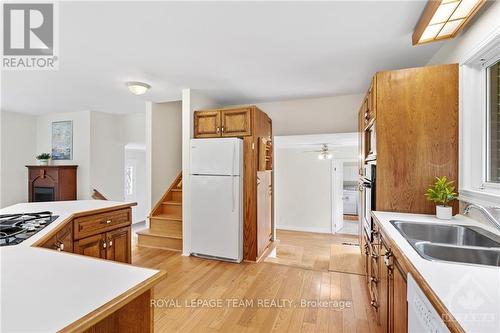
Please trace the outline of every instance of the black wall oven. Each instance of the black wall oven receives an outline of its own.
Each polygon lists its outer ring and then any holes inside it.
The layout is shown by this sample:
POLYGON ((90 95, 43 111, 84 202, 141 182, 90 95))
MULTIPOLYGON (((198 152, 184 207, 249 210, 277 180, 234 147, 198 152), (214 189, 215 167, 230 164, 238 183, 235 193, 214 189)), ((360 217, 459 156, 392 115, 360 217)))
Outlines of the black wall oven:
POLYGON ((375 203, 376 203, 375 197, 376 191, 375 192, 376 182, 376 164, 373 162, 368 162, 365 167, 364 177, 361 177, 360 181, 363 188, 363 194, 364 196, 362 202, 363 202, 362 211, 362 223, 364 231, 368 237, 371 242, 373 239, 372 235, 373 227, 373 221, 371 215, 372 210, 376 209, 375 203))

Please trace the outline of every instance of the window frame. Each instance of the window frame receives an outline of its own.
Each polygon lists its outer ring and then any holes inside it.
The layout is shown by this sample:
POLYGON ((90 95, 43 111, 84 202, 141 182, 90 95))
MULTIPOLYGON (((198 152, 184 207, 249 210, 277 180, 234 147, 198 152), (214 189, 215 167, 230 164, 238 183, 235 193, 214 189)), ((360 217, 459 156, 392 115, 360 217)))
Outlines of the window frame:
POLYGON ((459 103, 460 117, 460 126, 459 133, 460 137, 459 172, 459 191, 461 200, 490 206, 500 206, 500 184, 486 181, 488 174, 488 137, 489 131, 487 118, 489 114, 488 96, 487 67, 500 60, 500 29, 496 29, 493 33, 468 54, 460 60, 460 99, 459 103))
POLYGON ((485 78, 486 79, 485 86, 486 93, 485 96, 486 111, 485 118, 485 130, 486 140, 484 148, 485 150, 485 159, 483 183, 484 187, 488 188, 500 189, 500 183, 490 182, 488 180, 489 175, 491 166, 490 165, 489 150, 490 152, 490 140, 491 126, 489 125, 489 121, 491 118, 491 108, 490 95, 491 91, 490 86, 490 74, 488 68, 500 62, 500 53, 483 63, 485 78))

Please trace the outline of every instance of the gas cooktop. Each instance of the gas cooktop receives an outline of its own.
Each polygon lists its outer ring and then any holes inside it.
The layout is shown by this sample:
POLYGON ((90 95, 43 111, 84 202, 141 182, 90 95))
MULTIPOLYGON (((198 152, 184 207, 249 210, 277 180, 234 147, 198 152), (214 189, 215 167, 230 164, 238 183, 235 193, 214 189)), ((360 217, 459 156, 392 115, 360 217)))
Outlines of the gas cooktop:
POLYGON ((20 243, 27 239, 38 232, 58 218, 58 216, 54 215, 51 212, 45 211, 43 212, 32 213, 12 214, 0 215, 0 246, 15 245, 20 243))

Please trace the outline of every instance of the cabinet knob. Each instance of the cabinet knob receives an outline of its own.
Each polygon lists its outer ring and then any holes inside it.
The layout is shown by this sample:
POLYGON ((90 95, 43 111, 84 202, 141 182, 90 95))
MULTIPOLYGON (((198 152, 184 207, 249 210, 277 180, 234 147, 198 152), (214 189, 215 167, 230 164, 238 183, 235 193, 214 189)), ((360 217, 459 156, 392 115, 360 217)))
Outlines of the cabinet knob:
POLYGON ((370 303, 370 304, 372 307, 377 308, 378 306, 376 301, 374 300, 373 299, 370 303))
POLYGON ((374 283, 378 283, 378 281, 375 277, 371 276, 373 277, 370 277, 370 281, 374 283))
POLYGON ((216 133, 219 133, 220 131, 220 127, 217 127, 216 129, 216 133))
POLYGON ((103 248, 106 249, 107 245, 106 241, 104 241, 103 244, 103 248))
POLYGON ((112 247, 113 243, 113 242, 111 239, 109 242, 109 247, 112 247))
POLYGON ((108 224, 112 223, 112 222, 111 218, 110 220, 102 221, 101 224, 108 224))

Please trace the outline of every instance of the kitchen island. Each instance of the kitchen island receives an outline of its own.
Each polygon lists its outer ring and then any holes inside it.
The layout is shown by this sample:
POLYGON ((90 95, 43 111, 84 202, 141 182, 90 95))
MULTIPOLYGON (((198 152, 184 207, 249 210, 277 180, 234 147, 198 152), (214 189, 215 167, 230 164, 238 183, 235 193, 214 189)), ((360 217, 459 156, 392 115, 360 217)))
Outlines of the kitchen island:
POLYGON ((89 216, 93 214, 101 214, 129 208, 135 204, 106 201, 91 200, 87 201, 75 201, 19 204, 0 210, 0 214, 11 214, 44 211, 49 211, 58 216, 56 220, 34 235, 19 244, 0 247, 0 332, 82 332, 93 331, 116 332, 120 331, 149 332, 153 331, 153 313, 150 303, 154 286, 166 277, 166 272, 138 267, 127 264, 39 247, 43 242, 79 216, 89 216))

